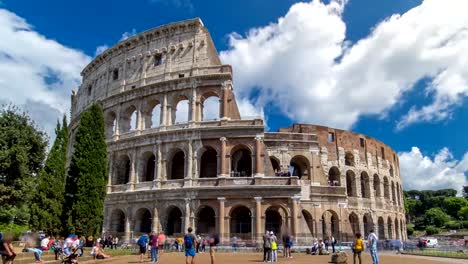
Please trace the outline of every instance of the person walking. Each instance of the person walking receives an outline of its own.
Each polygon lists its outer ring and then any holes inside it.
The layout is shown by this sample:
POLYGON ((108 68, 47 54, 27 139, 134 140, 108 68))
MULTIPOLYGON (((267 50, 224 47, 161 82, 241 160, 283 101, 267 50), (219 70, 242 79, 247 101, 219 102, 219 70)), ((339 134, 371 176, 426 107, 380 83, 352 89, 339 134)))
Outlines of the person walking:
POLYGON ((335 254, 335 245, 337 244, 337 240, 333 237, 335 236, 331 236, 330 242, 331 244, 333 254, 334 252, 335 254))
POLYGON ((290 235, 288 234, 290 233, 287 233, 283 235, 282 239, 284 248, 283 253, 284 258, 292 258, 291 253, 292 240, 290 235))
POLYGON ((140 258, 140 262, 143 262, 143 259, 146 253, 147 249, 148 242, 148 238, 147 234, 142 234, 144 235, 141 235, 137 242, 137 243, 139 247, 140 258))
POLYGON ((270 235, 269 231, 266 231, 265 235, 263 237, 263 245, 264 251, 263 262, 271 262, 271 244, 270 235))
POLYGON ((359 264, 363 263, 362 262, 361 256, 361 252, 364 251, 364 243, 362 237, 360 233, 357 233, 356 236, 352 249, 353 249, 353 263, 356 264, 356 258, 357 256, 359 260, 359 264))
POLYGON ((234 235, 231 240, 232 247, 235 253, 236 251, 237 253, 238 244, 238 240, 237 236, 234 235))
POLYGON ((196 245, 196 238, 194 234, 192 232, 193 230, 190 226, 187 231, 188 231, 187 235, 186 233, 183 240, 184 242, 185 250, 186 264, 195 264, 195 260, 196 254, 195 249, 196 245))
POLYGON ((159 246, 158 239, 158 235, 157 235, 153 232, 152 231, 151 242, 151 263, 156 263, 158 260, 158 244, 159 246))
POLYGON ((368 247, 370 251, 371 256, 373 261, 373 264, 379 264, 379 260, 377 252, 377 246, 378 238, 373 229, 371 229, 369 234, 368 237, 368 247))
POLYGON ((163 231, 160 231, 157 240, 158 238, 158 256, 160 257, 164 252, 164 246, 166 241, 166 237, 163 231))

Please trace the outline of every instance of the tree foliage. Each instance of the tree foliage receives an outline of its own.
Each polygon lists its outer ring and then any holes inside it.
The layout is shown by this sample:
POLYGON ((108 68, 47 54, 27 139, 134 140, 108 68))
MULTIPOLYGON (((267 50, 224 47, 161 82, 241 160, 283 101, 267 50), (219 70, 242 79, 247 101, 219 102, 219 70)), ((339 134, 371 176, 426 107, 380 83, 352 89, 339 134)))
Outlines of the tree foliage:
POLYGON ((458 213, 458 217, 466 221, 468 221, 468 206, 464 206, 464 207, 460 209, 458 213))
POLYGON ((103 212, 107 174, 107 150, 105 141, 104 124, 102 109, 99 105, 93 104, 91 107, 82 113, 74 141, 73 148, 73 152, 67 179, 66 199, 67 201, 64 215, 67 216, 67 228, 69 232, 74 232, 81 235, 94 235, 99 234, 103 219, 103 212))
POLYGON ((44 168, 40 171, 35 187, 36 192, 33 197, 31 207, 31 219, 30 224, 33 229, 39 230, 43 230, 57 234, 63 231, 61 218, 64 201, 66 170, 66 160, 68 141, 68 125, 65 115, 61 125, 57 120, 56 134, 56 138, 47 158, 44 168))
POLYGON ((443 226, 450 221, 450 216, 445 213, 441 208, 437 207, 434 208, 428 209, 424 215, 426 225, 433 225, 437 227, 441 227, 443 226))
POLYGON ((458 213, 462 207, 468 206, 468 200, 462 197, 449 197, 444 199, 444 203, 443 208, 447 214, 449 214, 451 217, 456 218, 458 217, 458 213))
POLYGON ((28 203, 31 198, 33 183, 37 174, 42 167, 47 145, 47 138, 45 133, 37 129, 35 125, 26 113, 22 113, 16 108, 10 106, 0 111, 0 216, 0 222, 4 223, 13 221, 20 224, 27 224, 29 220, 29 212, 28 203))

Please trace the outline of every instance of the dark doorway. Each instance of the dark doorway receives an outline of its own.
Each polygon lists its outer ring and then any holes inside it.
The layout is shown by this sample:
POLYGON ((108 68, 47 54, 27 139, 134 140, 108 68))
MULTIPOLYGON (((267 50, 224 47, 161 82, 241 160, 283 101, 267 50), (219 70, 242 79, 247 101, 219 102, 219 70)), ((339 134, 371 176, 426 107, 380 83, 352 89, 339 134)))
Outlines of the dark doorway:
POLYGON ((172 159, 171 166, 171 175, 170 179, 172 180, 179 179, 184 179, 185 171, 185 156, 183 151, 179 151, 175 153, 172 159))
POLYGON ((174 207, 169 212, 168 217, 166 234, 170 236, 174 236, 173 235, 182 233, 182 213, 178 208, 174 207))
POLYGON ((231 166, 233 177, 247 177, 252 176, 252 159, 250 151, 246 149, 239 149, 232 155, 231 162, 231 166))
POLYGON ((206 206, 199 210, 197 217, 197 221, 196 232, 199 234, 208 234, 213 231, 214 231, 215 225, 215 214, 214 210, 210 207, 206 206))
POLYGON ((200 178, 213 178, 217 177, 217 154, 215 150, 211 148, 209 148, 205 151, 204 151, 201 157, 200 168, 200 178))

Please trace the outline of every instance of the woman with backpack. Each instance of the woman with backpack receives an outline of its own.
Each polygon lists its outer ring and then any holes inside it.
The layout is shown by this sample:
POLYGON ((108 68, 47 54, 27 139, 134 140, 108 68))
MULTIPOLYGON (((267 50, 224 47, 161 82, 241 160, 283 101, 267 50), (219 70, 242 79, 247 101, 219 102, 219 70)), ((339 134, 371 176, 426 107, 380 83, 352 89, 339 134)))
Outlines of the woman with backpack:
POLYGON ((140 262, 143 262, 143 258, 145 257, 147 249, 148 241, 148 236, 146 234, 142 234, 144 235, 141 235, 137 242, 137 243, 139 247, 140 258, 140 262))
POLYGON ((364 243, 362 237, 360 233, 356 233, 356 238, 353 244, 352 251, 353 249, 353 263, 356 264, 356 258, 357 256, 359 260, 359 264, 363 263, 362 262, 361 255, 362 251, 364 251, 364 243))

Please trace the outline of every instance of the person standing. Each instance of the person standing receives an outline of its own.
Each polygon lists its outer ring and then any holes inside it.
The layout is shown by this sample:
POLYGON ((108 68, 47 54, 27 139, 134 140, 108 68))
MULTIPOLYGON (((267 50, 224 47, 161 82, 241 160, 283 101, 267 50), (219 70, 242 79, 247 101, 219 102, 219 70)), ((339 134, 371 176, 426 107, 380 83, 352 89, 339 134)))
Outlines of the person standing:
POLYGON ((119 240, 118 236, 115 236, 114 238, 113 236, 112 247, 110 248, 117 249, 117 246, 119 242, 119 240))
POLYGON ((337 243, 336 238, 335 240, 334 236, 331 236, 330 242, 331 244, 333 254, 334 252, 335 254, 335 246, 337 243))
POLYGON ((194 234, 192 232, 193 230, 190 226, 187 231, 188 231, 187 235, 186 233, 183 240, 184 242, 185 250, 186 264, 195 264, 195 258, 196 254, 195 250, 196 244, 196 238, 194 234))
POLYGON ((142 234, 144 235, 141 235, 137 242, 137 243, 139 247, 140 258, 140 262, 143 262, 143 259, 146 253, 148 242, 148 238, 147 234, 142 234))
POLYGON ((4 236, 0 242, 0 253, 4 264, 12 264, 16 256, 16 252, 14 250, 12 243, 12 235, 10 234, 8 234, 4 236))
POLYGON ((164 251, 164 246, 166 241, 166 237, 163 231, 160 231, 158 237, 158 256, 161 256, 164 251))
POLYGON ((378 238, 373 229, 371 229, 369 234, 368 237, 368 245, 373 262, 373 264, 379 264, 379 260, 377 252, 377 246, 378 238))
POLYGON ((277 262, 277 237, 275 236, 273 231, 270 232, 271 248, 271 262, 277 262))
POLYGON ((238 244, 238 240, 237 236, 234 235, 231 240, 233 250, 235 251, 233 252, 237 252, 238 244))
POLYGON ((290 235, 288 234, 290 233, 287 233, 283 235, 282 240, 283 240, 284 252, 283 251, 284 258, 292 258, 291 253, 292 240, 290 235))
POLYGON ((268 232, 267 230, 263 237, 263 245, 264 251, 263 262, 271 262, 271 243, 269 230, 268 232))
POLYGON ((158 241, 158 237, 153 231, 151 238, 151 263, 154 263, 158 261, 158 245, 159 245, 158 241))
POLYGON ((356 264, 356 258, 357 256, 359 260, 359 264, 362 264, 361 253, 364 249, 364 243, 362 237, 360 233, 357 233, 356 236, 352 249, 353 249, 353 263, 356 264))

